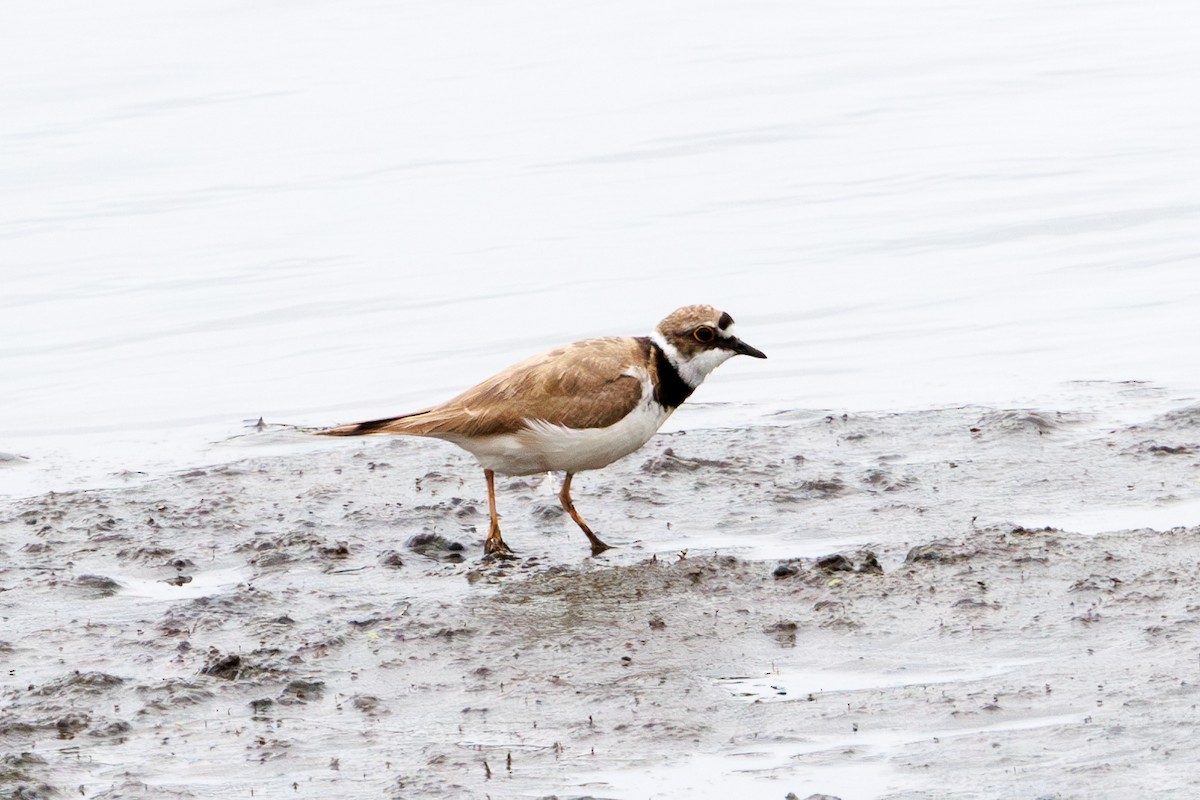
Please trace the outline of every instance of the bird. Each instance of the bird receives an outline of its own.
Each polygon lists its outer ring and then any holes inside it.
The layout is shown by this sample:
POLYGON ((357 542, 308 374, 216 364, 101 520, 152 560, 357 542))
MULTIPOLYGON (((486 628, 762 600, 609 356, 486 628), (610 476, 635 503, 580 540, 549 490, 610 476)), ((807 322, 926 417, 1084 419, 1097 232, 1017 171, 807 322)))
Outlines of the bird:
POLYGON ((449 441, 472 454, 483 468, 487 487, 490 524, 484 547, 485 556, 509 557, 512 552, 502 537, 496 503, 495 473, 516 476, 555 471, 566 473, 558 498, 564 510, 585 534, 595 556, 609 549, 578 513, 571 497, 572 478, 581 471, 600 469, 642 447, 715 368, 737 354, 765 359, 767 355, 738 338, 732 316, 710 305, 687 305, 666 316, 648 336, 613 336, 585 339, 538 354, 516 364, 439 405, 400 416, 342 425, 317 431, 321 435, 338 437, 388 434, 428 437, 449 441))

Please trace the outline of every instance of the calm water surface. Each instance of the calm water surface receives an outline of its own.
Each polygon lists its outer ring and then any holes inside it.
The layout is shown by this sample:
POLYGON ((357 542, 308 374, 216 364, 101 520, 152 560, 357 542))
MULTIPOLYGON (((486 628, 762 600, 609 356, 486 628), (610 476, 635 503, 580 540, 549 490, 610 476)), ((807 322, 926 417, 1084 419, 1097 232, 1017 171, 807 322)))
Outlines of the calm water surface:
POLYGON ((602 333, 643 333, 678 304, 708 301, 729 310, 770 360, 730 362, 670 424, 674 427, 754 423, 781 409, 881 410, 978 403, 1139 413, 1194 402, 1200 387, 1195 358, 1200 302, 1200 107, 1193 100, 1200 71, 1196 5, 1186 2, 838 3, 439 3, 169 4, 132 0, 102 4, 30 3, 8 9, 0 46, 0 342, 0 450, 30 459, 0 465, 0 495, 93 485, 244 455, 224 444, 248 419, 323 424, 400 412, 435 402, 523 356, 559 342, 602 333), (1088 382, 1149 381, 1134 409, 1088 382))

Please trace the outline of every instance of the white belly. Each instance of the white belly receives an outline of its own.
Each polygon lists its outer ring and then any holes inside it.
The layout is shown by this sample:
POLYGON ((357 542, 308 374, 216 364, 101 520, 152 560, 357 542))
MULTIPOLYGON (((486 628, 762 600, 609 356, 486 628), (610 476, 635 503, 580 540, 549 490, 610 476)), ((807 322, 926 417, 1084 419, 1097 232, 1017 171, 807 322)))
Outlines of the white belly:
POLYGON ((628 415, 613 425, 603 428, 574 429, 537 420, 528 421, 528 428, 514 434, 505 434, 465 441, 451 440, 473 454, 484 468, 510 475, 525 475, 548 471, 564 471, 572 473, 604 467, 642 447, 667 419, 672 412, 650 399, 643 401, 628 415))

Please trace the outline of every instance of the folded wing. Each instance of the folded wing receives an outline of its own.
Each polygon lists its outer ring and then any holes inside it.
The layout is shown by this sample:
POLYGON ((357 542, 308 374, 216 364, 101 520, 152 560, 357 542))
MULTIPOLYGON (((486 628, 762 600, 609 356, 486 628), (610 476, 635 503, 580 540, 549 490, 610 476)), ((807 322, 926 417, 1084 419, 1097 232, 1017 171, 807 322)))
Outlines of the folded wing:
POLYGON ((581 341, 543 353, 519 363, 438 406, 408 415, 336 427, 322 432, 326 435, 408 434, 452 439, 459 436, 477 437, 519 432, 531 419, 574 428, 601 428, 614 424, 632 411, 643 398, 643 387, 649 367, 650 346, 647 340, 627 337, 607 337, 581 341))

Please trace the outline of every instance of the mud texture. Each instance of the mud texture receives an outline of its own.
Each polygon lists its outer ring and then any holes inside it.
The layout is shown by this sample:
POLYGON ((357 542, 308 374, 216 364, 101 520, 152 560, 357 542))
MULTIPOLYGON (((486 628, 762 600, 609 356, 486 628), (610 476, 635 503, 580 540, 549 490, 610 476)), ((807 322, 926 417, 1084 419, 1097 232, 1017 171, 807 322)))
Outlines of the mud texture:
POLYGON ((1078 413, 970 408, 858 416, 782 415, 770 426, 660 436, 640 453, 574 484, 578 509, 615 548, 596 559, 556 502, 555 479, 501 480, 500 504, 513 561, 480 559, 487 523, 482 474, 469 458, 446 444, 413 440, 365 440, 189 472, 124 488, 42 496, 6 504, 0 515, 0 798, 327 798, 623 798, 674 797, 1003 798, 1196 797, 1200 790, 1200 527, 1084 534, 1059 529, 1052 516, 1099 509, 1155 508, 1200 496, 1200 412, 1190 408, 1128 426, 1078 413))

